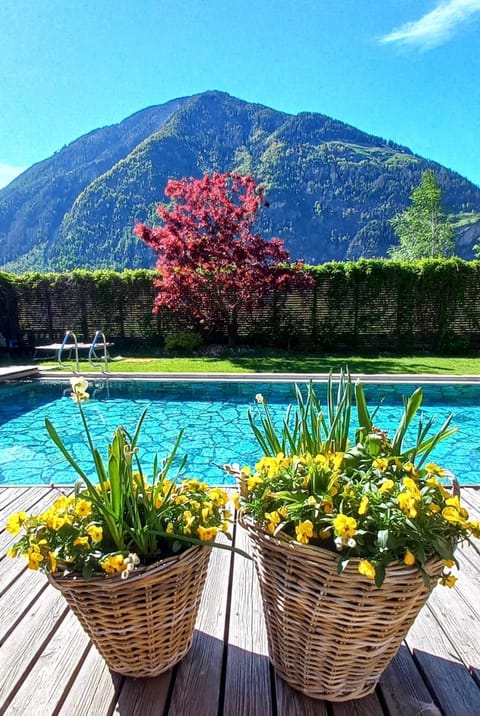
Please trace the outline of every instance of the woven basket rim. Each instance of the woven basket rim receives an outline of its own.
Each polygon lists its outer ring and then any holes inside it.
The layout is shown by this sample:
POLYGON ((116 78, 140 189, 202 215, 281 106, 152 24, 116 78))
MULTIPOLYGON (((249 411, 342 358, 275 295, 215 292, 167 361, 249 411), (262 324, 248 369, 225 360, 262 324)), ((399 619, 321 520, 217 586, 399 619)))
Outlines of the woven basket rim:
POLYGON ((179 564, 183 561, 194 557, 201 550, 212 548, 208 545, 198 545, 194 544, 189 547, 178 554, 162 559, 148 565, 140 565, 131 572, 127 580, 122 579, 121 574, 97 576, 88 579, 78 574, 62 575, 58 573, 47 573, 47 577, 50 583, 57 588, 75 588, 76 585, 81 586, 90 585, 93 587, 100 587, 103 589, 115 588, 118 584, 127 582, 131 584, 142 578, 146 575, 150 576, 167 569, 172 563, 179 564))
MULTIPOLYGON (((324 559, 329 561, 336 567, 338 561, 339 553, 333 551, 314 544, 303 544, 281 531, 274 536, 266 530, 262 526, 254 517, 240 510, 238 516, 239 523, 246 529, 253 539, 262 540, 280 549, 287 550, 298 558, 300 553, 305 556, 310 554, 314 559, 320 556, 324 559)), ((393 561, 386 566, 386 577, 400 573, 404 575, 418 573, 418 566, 414 565, 410 566, 398 561, 393 561)), ((343 571, 344 575, 350 572, 358 572, 358 564, 365 558, 359 557, 350 557, 347 566, 343 571)), ((444 559, 434 553, 427 560, 423 567, 428 573, 430 566, 434 570, 444 559)))

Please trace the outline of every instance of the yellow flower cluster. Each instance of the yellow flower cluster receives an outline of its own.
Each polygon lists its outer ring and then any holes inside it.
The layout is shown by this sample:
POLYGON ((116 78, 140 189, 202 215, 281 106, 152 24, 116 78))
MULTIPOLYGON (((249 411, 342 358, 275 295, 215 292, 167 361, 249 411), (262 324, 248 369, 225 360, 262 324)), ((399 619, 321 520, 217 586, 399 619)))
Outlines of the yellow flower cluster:
POLYGON ((317 455, 306 454, 287 456, 282 453, 261 458, 252 471, 248 466, 241 471, 242 510, 250 514, 272 535, 282 531, 304 545, 312 543, 341 553, 342 563, 356 559, 359 573, 381 584, 388 564, 398 562, 410 567, 417 566, 422 569, 426 561, 435 554, 443 557, 446 568, 439 583, 452 587, 456 578, 447 570, 454 565, 454 551, 458 541, 480 535, 480 523, 470 519, 458 496, 442 482, 444 470, 433 462, 419 468, 410 461, 386 454, 377 454, 354 465, 345 452, 328 452, 317 455))
MULTIPOLYGON (((18 512, 9 517, 6 528, 14 537, 23 531, 23 535, 8 553, 12 558, 23 554, 27 559, 29 568, 46 572, 79 573, 102 571, 108 575, 121 574, 124 579, 139 561, 134 551, 129 554, 128 549, 116 550, 108 529, 88 492, 74 496, 60 495, 44 513, 29 516, 26 512, 18 512)), ((177 484, 168 480, 152 485, 138 472, 132 474, 132 494, 139 506, 150 504, 158 522, 155 529, 159 534, 163 531, 167 541, 180 536, 192 537, 205 542, 213 542, 220 531, 228 534, 232 513, 227 509, 228 495, 224 490, 192 479, 177 484)), ((111 486, 109 480, 94 488, 99 499, 110 500, 111 486)), ((159 557, 165 550, 160 537, 155 534, 159 557)))
POLYGON ((166 532, 171 535, 175 534, 194 537, 206 542, 214 541, 219 531, 227 533, 233 514, 227 509, 228 495, 224 490, 207 484, 194 479, 190 479, 176 485, 167 481, 163 486, 162 504, 165 506, 166 532), (165 496, 167 496, 169 504, 164 504, 165 496))
POLYGON ((87 499, 80 497, 61 495, 47 510, 36 516, 21 512, 11 515, 7 522, 6 528, 12 535, 16 535, 23 529, 25 534, 8 552, 9 556, 24 555, 28 561, 28 567, 35 570, 40 568, 45 571, 54 572, 58 569, 66 569, 73 564, 84 563, 91 551, 97 548, 103 537, 103 528, 93 519, 91 502, 87 499))

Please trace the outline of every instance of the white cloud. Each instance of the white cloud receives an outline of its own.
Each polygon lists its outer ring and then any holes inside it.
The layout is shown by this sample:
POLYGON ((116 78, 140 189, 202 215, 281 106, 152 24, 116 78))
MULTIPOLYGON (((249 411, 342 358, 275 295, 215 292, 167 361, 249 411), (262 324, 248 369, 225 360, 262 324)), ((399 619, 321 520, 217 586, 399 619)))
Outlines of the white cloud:
POLYGON ((423 51, 446 42, 454 33, 459 25, 467 20, 480 11, 480 0, 447 0, 438 4, 433 10, 422 17, 418 20, 406 23, 388 34, 380 38, 381 43, 396 43, 403 45, 417 47, 423 51))
POLYGON ((26 169, 23 167, 19 167, 6 164, 0 163, 0 188, 4 187, 8 184, 17 176, 26 169))

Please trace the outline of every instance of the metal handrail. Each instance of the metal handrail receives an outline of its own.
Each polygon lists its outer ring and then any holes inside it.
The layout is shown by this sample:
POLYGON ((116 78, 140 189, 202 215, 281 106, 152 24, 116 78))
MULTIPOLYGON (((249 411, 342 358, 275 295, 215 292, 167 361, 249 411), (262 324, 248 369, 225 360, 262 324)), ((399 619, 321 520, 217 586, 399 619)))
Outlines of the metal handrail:
POLYGON ((97 330, 93 339, 88 355, 88 360, 94 368, 92 357, 95 357, 98 361, 98 358, 95 351, 95 347, 99 339, 102 338, 103 342, 103 352, 104 374, 109 372, 108 364, 108 360, 107 343, 105 335, 101 330, 97 330))
POLYGON ((61 367, 65 367, 61 359, 63 350, 67 347, 67 345, 70 350, 74 347, 75 353, 75 362, 76 372, 79 372, 79 365, 78 344, 76 336, 74 332, 70 330, 67 330, 62 343, 58 350, 57 359, 58 362, 61 367), (68 342, 68 341, 71 336, 74 342, 72 346, 68 346, 68 342))

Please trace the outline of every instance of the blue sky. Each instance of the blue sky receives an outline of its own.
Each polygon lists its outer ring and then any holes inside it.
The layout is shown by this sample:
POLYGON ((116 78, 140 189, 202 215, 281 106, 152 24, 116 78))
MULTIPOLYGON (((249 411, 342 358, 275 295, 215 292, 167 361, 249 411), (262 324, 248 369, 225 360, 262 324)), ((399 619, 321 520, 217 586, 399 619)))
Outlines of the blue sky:
POLYGON ((329 115, 378 136, 404 144, 417 153, 446 165, 480 185, 480 0, 247 0, 237 3, 224 0, 0 0, 0 186, 5 185, 16 173, 47 157, 81 135, 99 127, 116 123, 142 108, 212 89, 288 112, 313 111, 329 115))

